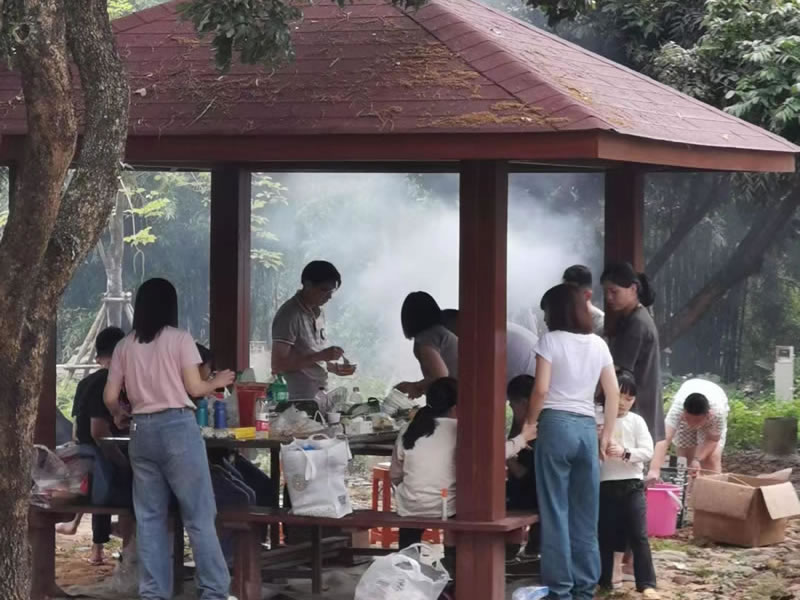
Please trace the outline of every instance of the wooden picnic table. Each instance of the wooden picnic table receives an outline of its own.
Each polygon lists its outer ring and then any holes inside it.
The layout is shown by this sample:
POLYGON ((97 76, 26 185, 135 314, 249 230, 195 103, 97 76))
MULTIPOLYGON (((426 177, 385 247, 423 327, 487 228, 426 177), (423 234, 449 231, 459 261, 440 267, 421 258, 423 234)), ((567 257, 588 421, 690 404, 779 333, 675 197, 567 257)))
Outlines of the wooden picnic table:
MULTIPOLYGON (((271 436, 265 439, 257 439, 239 440, 232 438, 218 438, 208 437, 204 438, 208 448, 223 448, 233 450, 270 450, 270 466, 269 473, 274 489, 275 505, 269 508, 279 508, 281 471, 280 462, 280 446, 293 442, 293 438, 277 436, 271 436)), ((353 455, 373 456, 391 456, 398 433, 398 430, 377 432, 370 434, 364 434, 347 436, 351 451, 353 455)), ((100 440, 100 445, 111 444, 126 447, 130 440, 129 436, 106 437, 100 440)), ((273 527, 269 529, 272 548, 280 546, 280 531, 278 527, 273 527)))

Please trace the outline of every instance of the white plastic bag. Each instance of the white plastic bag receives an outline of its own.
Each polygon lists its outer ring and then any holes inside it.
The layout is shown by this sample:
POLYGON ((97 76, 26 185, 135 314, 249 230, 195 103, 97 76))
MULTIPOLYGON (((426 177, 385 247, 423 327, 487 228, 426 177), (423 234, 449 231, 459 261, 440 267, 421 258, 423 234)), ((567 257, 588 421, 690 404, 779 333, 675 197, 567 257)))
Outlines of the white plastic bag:
POLYGON ((355 590, 355 600, 437 600, 450 580, 450 576, 438 560, 425 560, 428 547, 423 544, 415 544, 397 553, 377 558, 362 576, 355 590))
POLYGON ((324 425, 312 419, 305 412, 298 410, 295 406, 291 406, 282 412, 271 426, 271 430, 278 436, 293 437, 302 437, 312 435, 320 432, 325 429, 324 425))
POLYGON ((352 456, 347 441, 343 439, 331 439, 323 435, 316 435, 307 440, 295 440, 281 448, 282 468, 292 504, 292 513, 296 515, 339 518, 351 513, 352 507, 345 480, 347 465, 352 456))
POLYGON ((35 445, 32 454, 32 468, 31 475, 33 482, 30 503, 47 508, 73 502, 89 494, 89 474, 92 470, 93 460, 81 453, 79 446, 73 443, 69 443, 59 447, 54 451, 42 445, 35 445))

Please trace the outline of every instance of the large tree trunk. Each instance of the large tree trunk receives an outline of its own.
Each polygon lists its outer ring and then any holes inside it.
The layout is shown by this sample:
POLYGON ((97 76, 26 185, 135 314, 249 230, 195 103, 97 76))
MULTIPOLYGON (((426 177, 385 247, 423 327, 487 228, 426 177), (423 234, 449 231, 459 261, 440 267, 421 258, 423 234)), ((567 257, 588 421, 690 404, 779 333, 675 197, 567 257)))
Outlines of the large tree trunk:
POLYGON ((727 262, 691 299, 688 303, 664 323, 659 326, 661 347, 669 347, 695 323, 700 319, 710 306, 721 298, 733 287, 758 271, 762 262, 764 253, 777 241, 785 230, 800 203, 800 188, 796 187, 783 195, 778 207, 766 207, 754 222, 727 262))
POLYGON ((42 377, 43 361, 58 301, 76 269, 96 243, 111 211, 127 129, 128 88, 124 70, 115 48, 105 0, 72 0, 68 4, 60 0, 13 0, 20 15, 28 25, 26 37, 15 49, 27 108, 28 134, 7 226, 0 244, 0 394, 0 414, 4 415, 0 435, 0 464, 13 465, 0 480, 0 527, 5 542, 0 546, 0 597, 4 600, 28 600, 30 592, 30 559, 26 535, 32 437, 42 377), (83 142, 69 188, 61 195, 68 168, 73 159, 77 129, 69 67, 70 52, 80 76, 85 108, 83 142))
POLYGON ((0 244, 0 381, 0 413, 4 416, 0 436, 0 463, 10 467, 0 479, 0 528, 5 542, 0 547, 0 597, 6 600, 28 600, 30 585, 30 559, 27 541, 27 500, 30 487, 31 445, 36 414, 36 402, 41 386, 41 369, 44 353, 44 335, 37 344, 36 333, 43 333, 40 323, 28 321, 27 309, 35 298, 35 283, 57 216, 62 185, 74 151, 77 129, 73 107, 67 52, 63 3, 59 0, 26 1, 23 15, 35 25, 18 49, 17 58, 22 77, 23 92, 27 101, 28 137, 12 196, 7 226, 0 244))

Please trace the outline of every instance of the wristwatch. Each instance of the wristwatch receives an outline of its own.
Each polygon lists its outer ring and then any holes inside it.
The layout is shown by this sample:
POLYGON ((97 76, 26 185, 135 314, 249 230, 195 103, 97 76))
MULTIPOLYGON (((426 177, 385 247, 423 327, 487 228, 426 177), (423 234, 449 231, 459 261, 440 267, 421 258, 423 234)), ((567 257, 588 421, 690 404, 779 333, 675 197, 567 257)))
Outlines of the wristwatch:
POLYGON ((624 448, 622 460, 625 462, 629 462, 631 458, 631 451, 626 448, 624 448))

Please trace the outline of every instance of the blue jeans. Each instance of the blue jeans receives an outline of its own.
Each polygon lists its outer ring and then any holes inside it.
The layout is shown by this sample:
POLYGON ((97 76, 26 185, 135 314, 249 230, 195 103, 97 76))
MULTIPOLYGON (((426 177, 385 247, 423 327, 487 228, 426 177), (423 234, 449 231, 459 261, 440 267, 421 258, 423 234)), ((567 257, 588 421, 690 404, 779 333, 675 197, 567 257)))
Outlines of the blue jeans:
MULTIPOLYGON (((131 474, 129 470, 120 467, 107 458, 99 447, 93 444, 79 444, 80 456, 90 457, 93 461, 90 496, 91 504, 97 506, 131 507, 131 474)), ((93 514, 92 519, 93 544, 104 544, 109 542, 112 530, 111 521, 111 515, 93 514)))
POLYGON ((182 519, 190 540, 196 567, 196 582, 200 600, 227 600, 230 586, 230 576, 221 549, 215 526, 216 510, 205 446, 193 412, 188 409, 175 409, 153 414, 134 416, 129 451, 134 477, 133 497, 137 521, 138 550, 140 563, 140 596, 142 600, 168 600, 172 598, 172 562, 170 558, 170 539, 167 520, 171 492, 177 498, 182 519))
POLYGON ((592 600, 601 571, 597 534, 599 506, 599 483, 598 438, 594 418, 567 412, 548 409, 542 412, 539 420, 535 459, 538 502, 541 519, 541 565, 542 581, 550 590, 549 598, 553 600, 592 600))

